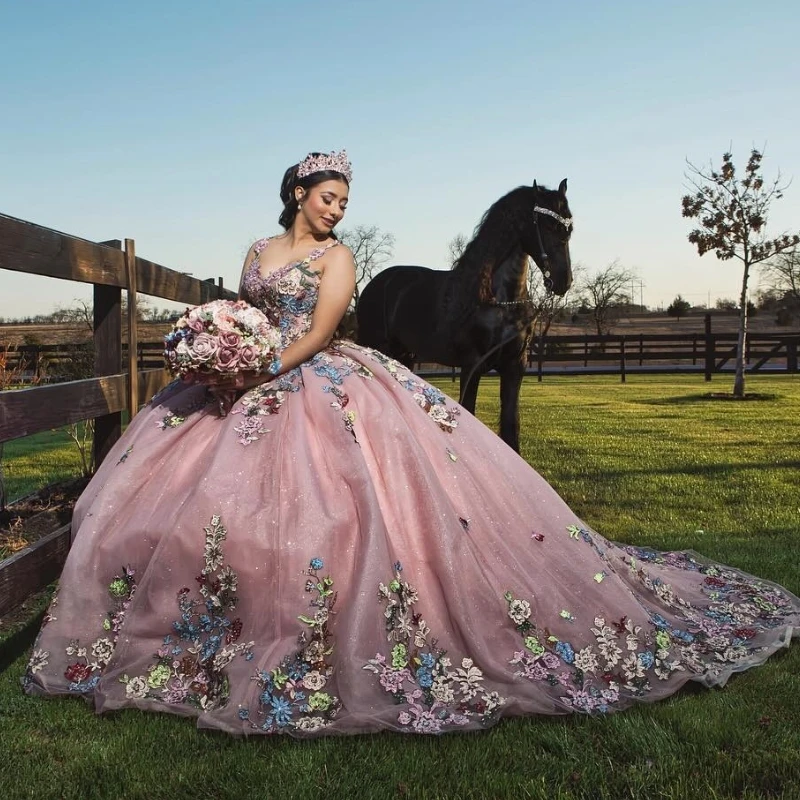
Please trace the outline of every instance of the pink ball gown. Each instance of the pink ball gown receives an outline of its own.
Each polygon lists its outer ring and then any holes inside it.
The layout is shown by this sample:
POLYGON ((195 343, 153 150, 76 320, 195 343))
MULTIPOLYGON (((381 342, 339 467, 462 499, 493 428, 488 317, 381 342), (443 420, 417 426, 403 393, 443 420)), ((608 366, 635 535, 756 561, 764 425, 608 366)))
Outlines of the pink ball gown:
MULTIPOLYGON (((73 546, 23 682, 31 694, 83 695, 101 712, 126 707, 192 716, 200 726, 236 734, 287 733, 296 736, 393 731, 436 733, 485 728, 507 715, 604 713, 670 696, 688 681, 722 686, 731 674, 759 664, 788 643, 800 620, 800 600, 782 587, 686 552, 660 552, 612 543, 586 526, 546 482, 496 435, 446 396, 379 352, 339 340, 304 364, 244 394, 223 418, 203 387, 172 383, 142 410, 101 466, 75 508, 73 546)), ((243 280, 243 295, 280 326, 286 344, 307 332, 317 297, 319 250, 262 278, 257 257, 243 280)))

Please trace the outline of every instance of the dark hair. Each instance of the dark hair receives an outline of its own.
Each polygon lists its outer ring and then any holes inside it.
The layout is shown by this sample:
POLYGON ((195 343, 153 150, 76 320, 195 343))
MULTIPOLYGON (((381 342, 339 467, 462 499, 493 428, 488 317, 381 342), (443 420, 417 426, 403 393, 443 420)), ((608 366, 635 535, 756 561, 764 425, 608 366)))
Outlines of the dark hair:
MULTIPOLYGON (((298 179, 297 174, 299 167, 299 163, 287 169, 283 178, 280 189, 280 198, 284 205, 283 209, 279 217, 279 224, 287 231, 293 224, 298 210, 294 192, 294 188, 301 187, 308 192, 314 186, 330 180, 341 180, 348 183, 344 175, 337 171, 327 170, 313 173, 303 178, 298 179)), ((315 151, 309 155, 316 156, 323 155, 315 151)))

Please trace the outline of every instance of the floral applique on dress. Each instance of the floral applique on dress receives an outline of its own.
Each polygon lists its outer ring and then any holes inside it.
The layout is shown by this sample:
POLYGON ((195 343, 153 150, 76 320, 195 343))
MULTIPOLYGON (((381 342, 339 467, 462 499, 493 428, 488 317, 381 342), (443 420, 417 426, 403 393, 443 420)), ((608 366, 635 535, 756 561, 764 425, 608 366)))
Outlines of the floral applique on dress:
POLYGON ((398 561, 395 565, 395 576, 388 586, 380 582, 378 597, 386 605, 384 613, 388 641, 395 643, 388 654, 379 653, 362 668, 377 675, 381 687, 390 694, 400 710, 397 719, 400 725, 417 733, 438 733, 477 721, 482 725, 490 723, 507 700, 496 692, 485 689, 483 672, 467 657, 462 658, 459 665, 454 667, 450 658, 431 636, 430 628, 421 616, 411 610, 418 600, 417 591, 401 577, 402 566, 398 561))
MULTIPOLYGON (((130 566, 126 566, 115 576, 108 586, 108 592, 112 606, 102 623, 103 632, 88 645, 84 645, 77 639, 71 640, 65 649, 67 663, 63 673, 68 682, 68 691, 76 693, 89 693, 93 691, 114 652, 127 609, 136 591, 135 572, 130 566)), ((23 684, 29 683, 32 677, 50 663, 51 653, 35 647, 23 684)), ((44 625, 56 620, 53 610, 58 604, 57 594, 52 600, 44 621, 44 625)))
MULTIPOLYGON (((729 665, 751 659, 766 648, 750 643, 758 635, 782 625, 792 610, 789 598, 771 586, 716 565, 704 565, 687 552, 659 552, 645 548, 617 546, 586 529, 572 524, 566 528, 571 539, 588 544, 605 561, 608 549, 623 549, 630 572, 654 598, 653 606, 673 610, 678 624, 651 610, 638 595, 635 599, 650 619, 646 629, 626 617, 608 623, 601 609, 590 625, 578 619, 584 629, 588 627, 596 643, 576 650, 571 641, 554 636, 548 628, 540 629, 534 621, 531 602, 506 593, 509 617, 522 637, 526 649, 515 652, 509 663, 518 668, 514 675, 565 687, 561 700, 576 711, 607 712, 617 705, 622 695, 641 698, 654 689, 652 680, 665 681, 677 670, 718 677, 729 665), (653 563, 704 574, 703 590, 709 601, 705 607, 678 597, 669 583, 651 576, 642 564, 653 563)), ((603 583, 610 573, 602 571, 591 576, 596 583, 603 583)), ((558 615, 569 622, 577 621, 572 612, 565 610, 558 615)), ((575 638, 586 639, 582 631, 576 631, 575 638)))
POLYGON ((315 611, 308 615, 301 615, 297 618, 306 626, 298 635, 298 649, 284 658, 276 668, 270 671, 259 671, 253 678, 259 689, 258 707, 253 711, 243 705, 239 710, 239 718, 261 732, 283 733, 293 729, 305 732, 317 731, 331 724, 341 705, 339 698, 325 690, 330 683, 334 670, 330 656, 333 652, 332 638, 329 626, 336 600, 332 577, 319 575, 323 565, 322 559, 313 558, 307 570, 306 591, 315 595, 310 604, 315 611))
POLYGON ((181 616, 173 624, 173 633, 166 635, 146 673, 131 677, 124 675, 119 681, 124 684, 127 697, 131 699, 150 698, 170 705, 187 704, 205 712, 225 706, 231 688, 224 668, 238 655, 251 660, 254 642, 239 643, 243 625, 240 618, 230 619, 237 604, 238 577, 229 564, 223 567, 224 558, 222 544, 228 534, 218 515, 214 515, 205 530, 204 565, 196 580, 199 586, 199 596, 192 597, 190 587, 183 587, 176 596, 181 616))
POLYGON ((211 401, 208 391, 203 391, 200 396, 185 404, 174 409, 167 409, 164 415, 161 419, 156 421, 156 426, 163 430, 166 430, 178 427, 184 423, 192 414, 207 407, 211 401))
POLYGON ((448 433, 453 431, 458 425, 457 417, 460 412, 459 407, 454 405, 448 408, 447 403, 447 397, 435 387, 417 378, 405 367, 400 363, 390 358, 379 351, 354 345, 350 345, 376 360, 407 390, 411 392, 415 401, 441 429, 448 433))

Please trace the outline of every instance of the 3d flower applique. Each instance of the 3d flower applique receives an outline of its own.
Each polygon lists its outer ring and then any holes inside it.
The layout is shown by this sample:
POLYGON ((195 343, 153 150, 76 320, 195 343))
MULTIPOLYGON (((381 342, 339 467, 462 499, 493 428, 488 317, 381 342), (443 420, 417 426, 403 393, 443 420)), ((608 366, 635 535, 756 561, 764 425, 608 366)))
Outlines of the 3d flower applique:
POLYGON ((304 573, 307 577, 305 591, 313 595, 310 605, 313 612, 297 615, 304 626, 298 637, 298 648, 282 660, 274 670, 261 670, 252 678, 258 687, 258 703, 255 709, 240 705, 238 716, 252 728, 264 733, 284 733, 292 730, 312 733, 332 724, 341 706, 341 700, 329 691, 334 669, 331 657, 333 653, 332 635, 329 626, 334 613, 336 598, 333 578, 319 574, 324 566, 323 558, 313 557, 304 573))
POLYGON ((387 585, 379 583, 378 597, 385 605, 387 639, 392 645, 388 654, 379 653, 362 668, 375 674, 381 687, 391 696, 400 709, 397 719, 400 726, 418 733, 437 733, 474 723, 484 726, 492 721, 506 702, 505 698, 485 687, 483 671, 469 657, 463 657, 455 667, 446 651, 438 646, 421 614, 414 613, 412 608, 418 601, 417 591, 401 577, 402 564, 395 562, 395 578, 387 585))

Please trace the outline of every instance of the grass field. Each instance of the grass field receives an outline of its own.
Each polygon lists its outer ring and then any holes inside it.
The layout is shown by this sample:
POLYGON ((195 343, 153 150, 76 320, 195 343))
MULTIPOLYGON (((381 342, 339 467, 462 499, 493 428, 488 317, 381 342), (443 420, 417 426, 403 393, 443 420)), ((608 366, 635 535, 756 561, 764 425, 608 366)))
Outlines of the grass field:
MULTIPOLYGON (((300 742, 280 738, 243 741, 198 731, 184 719, 127 711, 98 718, 81 701, 29 699, 18 688, 27 657, 18 638, 5 641, 5 656, 10 665, 0 677, 0 796, 4 798, 450 798, 704 798, 800 798, 800 642, 757 669, 734 677, 725 690, 689 689, 664 702, 608 717, 540 718, 504 721, 489 732, 426 738, 389 734, 300 742)), ((524 383, 522 455, 548 479, 589 524, 611 538, 669 549, 689 548, 779 582, 800 595, 800 380, 794 377, 750 379, 748 389, 768 398, 745 403, 707 400, 709 385, 694 377, 634 378, 624 385, 612 378, 555 378, 524 383)), ((481 390, 478 413, 490 425, 497 417, 497 384, 490 379, 481 390)), ((442 390, 457 393, 450 380, 439 380, 442 390)), ((730 389, 727 381, 715 380, 712 389, 730 389)), ((49 463, 59 464, 54 441, 49 463)))
POLYGON ((77 447, 69 438, 64 429, 57 429, 28 436, 5 443, 3 456, 7 494, 10 502, 27 495, 47 484, 81 475, 80 456, 77 447))

